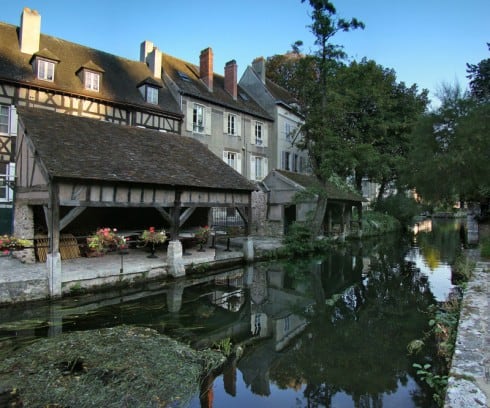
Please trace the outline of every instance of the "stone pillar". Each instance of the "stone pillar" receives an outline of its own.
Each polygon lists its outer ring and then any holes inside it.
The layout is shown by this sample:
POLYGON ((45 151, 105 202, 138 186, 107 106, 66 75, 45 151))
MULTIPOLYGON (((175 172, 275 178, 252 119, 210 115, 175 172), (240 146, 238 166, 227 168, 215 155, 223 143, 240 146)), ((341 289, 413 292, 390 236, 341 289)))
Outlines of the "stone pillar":
POLYGON ((249 236, 247 236, 243 244, 243 248, 244 260, 247 262, 253 262, 254 260, 254 251, 253 238, 249 236))
MULTIPOLYGON (((14 237, 28 239, 33 241, 34 235, 34 217, 32 207, 25 204, 16 203, 14 209, 14 237)), ((32 264, 36 262, 34 248, 28 248, 20 251, 13 251, 13 256, 25 263, 32 264)))
POLYGON ((47 258, 46 263, 47 269, 48 281, 49 293, 51 298, 56 298, 61 297, 62 293, 62 288, 61 265, 61 256, 59 252, 52 254, 47 254, 47 258))
POLYGON ((183 256, 182 243, 178 240, 173 240, 169 242, 167 252, 167 259, 169 270, 170 275, 173 277, 178 277, 185 276, 185 268, 182 256, 183 256))

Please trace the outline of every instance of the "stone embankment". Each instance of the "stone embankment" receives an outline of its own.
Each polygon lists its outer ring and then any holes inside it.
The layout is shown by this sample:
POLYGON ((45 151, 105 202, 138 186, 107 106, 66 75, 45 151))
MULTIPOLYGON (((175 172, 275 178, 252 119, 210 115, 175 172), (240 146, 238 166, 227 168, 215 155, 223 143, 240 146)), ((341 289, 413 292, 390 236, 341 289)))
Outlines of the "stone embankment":
POLYGON ((456 342, 449 378, 445 404, 445 408, 465 408, 490 407, 490 262, 478 261, 476 269, 464 292, 456 342))

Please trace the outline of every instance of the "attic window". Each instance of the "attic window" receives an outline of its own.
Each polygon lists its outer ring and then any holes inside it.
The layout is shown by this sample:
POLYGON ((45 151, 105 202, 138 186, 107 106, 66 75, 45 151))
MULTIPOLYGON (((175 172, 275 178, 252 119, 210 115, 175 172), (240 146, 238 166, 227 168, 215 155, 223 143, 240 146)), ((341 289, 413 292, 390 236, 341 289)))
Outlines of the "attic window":
POLYGON ((37 73, 37 79, 53 82, 54 80, 55 62, 39 58, 36 59, 37 73))
POLYGON ((181 79, 185 81, 189 82, 191 81, 188 75, 183 72, 179 71, 178 70, 178 74, 181 79))
POLYGON ((84 83, 85 89, 99 92, 100 77, 99 73, 87 70, 84 70, 84 83))
POLYGON ((146 101, 149 103, 154 104, 158 104, 158 89, 154 87, 146 85, 146 101))
POLYGON ((240 92, 240 94, 239 94, 242 100, 247 101, 249 100, 248 95, 244 94, 246 93, 240 92))

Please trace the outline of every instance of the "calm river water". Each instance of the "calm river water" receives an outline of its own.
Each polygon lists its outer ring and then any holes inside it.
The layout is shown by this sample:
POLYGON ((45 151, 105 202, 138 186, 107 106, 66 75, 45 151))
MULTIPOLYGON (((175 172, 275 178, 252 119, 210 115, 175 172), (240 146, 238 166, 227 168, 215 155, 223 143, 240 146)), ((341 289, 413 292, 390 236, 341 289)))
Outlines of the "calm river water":
POLYGON ((458 223, 445 221, 428 221, 419 225, 416 235, 404 237, 396 235, 367 240, 320 256, 290 261, 275 261, 223 272, 207 278, 193 277, 178 285, 153 283, 137 290, 127 290, 81 297, 31 309, 20 307, 2 309, 0 317, 0 352, 8 352, 38 338, 75 330, 85 330, 122 324, 133 324, 146 326, 200 348, 216 345, 243 344, 243 356, 230 364, 220 373, 203 381, 200 394, 190 397, 190 408, 259 407, 433 407, 432 400, 424 391, 412 368, 412 364, 430 359, 430 355, 408 356, 407 346, 410 341, 421 338, 428 329, 427 307, 446 300, 453 287, 451 283, 451 265, 461 248, 458 223))

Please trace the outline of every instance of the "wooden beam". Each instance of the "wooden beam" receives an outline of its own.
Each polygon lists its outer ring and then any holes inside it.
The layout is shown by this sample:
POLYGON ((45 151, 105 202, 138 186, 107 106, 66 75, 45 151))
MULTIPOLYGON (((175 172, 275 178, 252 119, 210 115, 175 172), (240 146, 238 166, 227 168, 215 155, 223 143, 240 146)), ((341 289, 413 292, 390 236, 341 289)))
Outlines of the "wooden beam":
POLYGON ((159 207, 155 207, 155 209, 161 214, 165 221, 167 221, 171 226, 173 223, 173 219, 169 212, 166 211, 165 208, 159 207))
POLYGON ((62 230, 68 225, 82 213, 86 210, 86 207, 76 207, 74 208, 73 208, 61 219, 59 223, 59 227, 60 231, 62 230))
POLYGON ((179 221, 179 225, 183 225, 194 212, 196 208, 194 207, 190 207, 192 208, 187 208, 180 216, 179 221))

